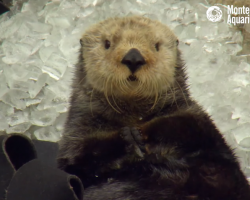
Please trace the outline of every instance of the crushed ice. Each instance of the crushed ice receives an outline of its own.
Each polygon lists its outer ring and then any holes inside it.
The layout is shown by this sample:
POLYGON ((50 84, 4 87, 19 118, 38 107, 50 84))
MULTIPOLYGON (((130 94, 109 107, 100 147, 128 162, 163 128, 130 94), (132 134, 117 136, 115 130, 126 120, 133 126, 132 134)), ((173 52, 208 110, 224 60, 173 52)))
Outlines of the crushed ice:
POLYGON ((196 1, 192 0, 187 1, 175 0, 128 0, 65 0, 61 1, 55 0, 30 0, 22 5, 15 3, 10 12, 0 15, 0 131, 10 133, 18 132, 43 140, 57 141, 61 135, 68 108, 68 100, 70 93, 70 86, 73 66, 77 61, 77 54, 79 47, 79 39, 84 30, 91 25, 106 18, 114 16, 144 15, 167 24, 179 37, 180 45, 187 67, 191 92, 194 98, 201 103, 210 114, 232 147, 236 148, 236 152, 240 159, 243 170, 250 178, 250 67, 248 55, 240 55, 239 53, 242 49, 242 37, 241 32, 233 28, 224 21, 216 23, 209 22, 206 17, 206 11, 209 6, 205 0, 196 1))

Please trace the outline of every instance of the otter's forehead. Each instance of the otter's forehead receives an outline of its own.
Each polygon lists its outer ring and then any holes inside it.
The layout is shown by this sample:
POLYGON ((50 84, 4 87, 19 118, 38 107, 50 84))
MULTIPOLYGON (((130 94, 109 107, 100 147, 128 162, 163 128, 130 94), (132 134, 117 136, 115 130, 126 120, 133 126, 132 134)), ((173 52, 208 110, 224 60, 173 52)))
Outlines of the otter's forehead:
POLYGON ((97 40, 106 37, 119 40, 121 38, 125 38, 128 40, 136 39, 157 40, 166 40, 169 42, 175 41, 177 38, 171 30, 167 26, 163 24, 158 21, 152 20, 148 18, 137 16, 132 17, 116 18, 110 18, 94 25, 87 30, 83 36, 83 38, 90 42, 95 42, 91 39, 97 40))

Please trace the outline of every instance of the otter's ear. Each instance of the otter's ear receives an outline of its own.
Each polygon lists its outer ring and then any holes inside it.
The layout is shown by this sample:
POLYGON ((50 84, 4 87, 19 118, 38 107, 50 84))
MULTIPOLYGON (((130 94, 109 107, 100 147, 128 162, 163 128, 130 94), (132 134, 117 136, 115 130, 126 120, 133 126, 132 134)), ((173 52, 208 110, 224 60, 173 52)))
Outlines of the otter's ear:
POLYGON ((177 38, 176 42, 176 46, 180 45, 179 44, 179 40, 177 38))
POLYGON ((83 46, 83 40, 81 38, 80 41, 81 46, 83 46))

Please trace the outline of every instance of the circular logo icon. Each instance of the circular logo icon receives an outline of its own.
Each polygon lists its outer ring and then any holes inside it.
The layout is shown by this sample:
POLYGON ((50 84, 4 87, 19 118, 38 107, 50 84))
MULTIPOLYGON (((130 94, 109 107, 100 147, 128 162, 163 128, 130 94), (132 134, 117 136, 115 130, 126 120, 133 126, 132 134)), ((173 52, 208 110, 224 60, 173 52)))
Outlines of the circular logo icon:
POLYGON ((206 12, 208 20, 211 20, 209 21, 215 22, 219 21, 222 17, 222 13, 221 9, 217 6, 213 6, 209 8, 208 8, 207 12, 206 12))

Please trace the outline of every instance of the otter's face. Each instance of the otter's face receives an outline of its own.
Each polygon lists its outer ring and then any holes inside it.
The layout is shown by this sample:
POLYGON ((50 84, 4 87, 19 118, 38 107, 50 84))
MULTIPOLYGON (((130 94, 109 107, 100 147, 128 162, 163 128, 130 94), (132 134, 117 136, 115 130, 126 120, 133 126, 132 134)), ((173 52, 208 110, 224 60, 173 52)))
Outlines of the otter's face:
POLYGON ((94 89, 99 91, 104 92, 105 96, 128 97, 144 97, 157 96, 167 91, 174 81, 174 77, 177 55, 177 49, 178 41, 176 37, 169 28, 159 22, 151 20, 147 18, 139 17, 128 17, 126 18, 116 18, 106 20, 90 28, 83 36, 81 40, 84 65, 87 75, 87 81, 92 85, 94 89))

